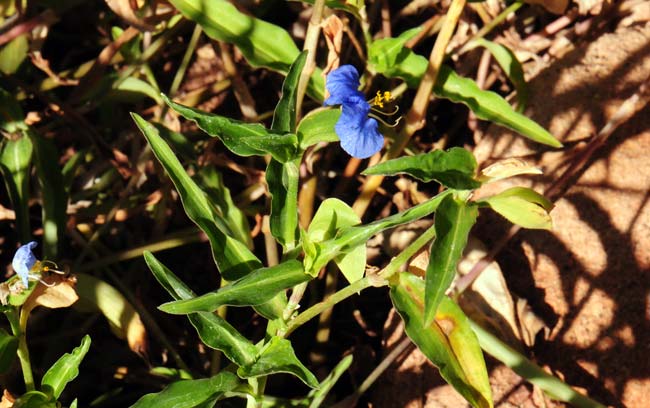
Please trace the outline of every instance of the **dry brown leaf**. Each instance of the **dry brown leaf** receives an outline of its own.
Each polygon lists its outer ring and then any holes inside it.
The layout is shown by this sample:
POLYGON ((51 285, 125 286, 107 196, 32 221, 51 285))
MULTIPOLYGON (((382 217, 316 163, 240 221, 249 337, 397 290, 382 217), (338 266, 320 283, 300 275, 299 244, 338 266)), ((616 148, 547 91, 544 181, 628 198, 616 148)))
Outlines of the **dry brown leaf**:
POLYGON ((0 408, 12 408, 14 404, 15 400, 15 399, 11 393, 6 389, 3 392, 2 398, 0 401, 0 408))
POLYGON ((131 6, 130 0, 105 0, 107 4, 112 11, 124 20, 134 27, 142 31, 151 31, 155 28, 147 23, 142 19, 137 16, 135 12, 131 6))
POLYGON ((525 3, 534 4, 540 5, 549 11, 556 14, 563 14, 568 6, 568 0, 524 0, 525 3))
POLYGON ((339 67, 340 61, 340 56, 342 44, 343 30, 343 23, 337 16, 333 14, 326 19, 322 24, 323 34, 325 38, 328 49, 327 65, 323 72, 324 75, 339 67))
POLYGON ((58 275, 51 275, 42 279, 45 283, 40 282, 36 287, 23 306, 23 310, 29 313, 37 306, 41 306, 53 309, 68 307, 75 303, 79 299, 75 289, 76 279, 73 277, 69 277, 58 275))
MULTIPOLYGON (((499 333, 499 337, 514 347, 520 348, 522 342, 529 347, 533 346, 534 340, 538 332, 542 330, 548 330, 541 319, 528 308, 523 307, 519 310, 520 301, 514 299, 508 288, 500 268, 496 262, 491 262, 473 283, 470 288, 466 289, 459 302, 464 311, 473 319, 483 326, 493 329, 499 333)), ((461 275, 468 273, 477 262, 487 254, 487 248, 477 239, 470 237, 463 258, 458 266, 458 270, 461 275)), ((526 305, 525 301, 520 305, 526 305)))
POLYGON ((502 179, 524 174, 543 174, 539 168, 529 164, 523 160, 516 158, 510 158, 501 160, 485 168, 481 172, 481 181, 488 182, 496 181, 502 179))

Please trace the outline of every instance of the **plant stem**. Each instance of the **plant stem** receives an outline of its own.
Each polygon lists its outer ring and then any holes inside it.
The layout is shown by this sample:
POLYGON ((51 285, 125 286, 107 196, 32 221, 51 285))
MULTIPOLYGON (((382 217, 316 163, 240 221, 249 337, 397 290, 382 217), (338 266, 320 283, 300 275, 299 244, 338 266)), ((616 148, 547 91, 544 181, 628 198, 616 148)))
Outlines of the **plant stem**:
POLYGON ((174 96, 178 90, 184 77, 190 62, 192 55, 193 55, 199 40, 202 33, 202 28, 198 23, 194 29, 191 37, 178 69, 174 77, 171 85, 169 89, 169 93, 170 97, 174 96))
POLYGON ((398 271, 400 267, 404 264, 424 246, 430 241, 435 238, 436 234, 435 225, 432 225, 397 256, 393 258, 390 262, 379 274, 383 279, 388 280, 392 275, 398 271))
POLYGON ((508 7, 491 21, 480 29, 471 39, 464 44, 458 52, 459 55, 464 53, 474 48, 476 40, 482 38, 494 29, 498 25, 502 23, 510 14, 515 12, 523 6, 523 2, 516 1, 508 7))
POLYGON ((328 298, 312 306, 300 314, 294 319, 288 323, 287 328, 283 336, 286 337, 292 333, 296 329, 319 314, 323 311, 332 307, 341 301, 369 287, 374 286, 374 281, 367 276, 333 294, 328 298))
POLYGON ((31 391, 35 390, 34 382, 29 353, 26 338, 26 331, 27 319, 29 314, 20 312, 20 317, 18 317, 19 310, 17 308, 6 314, 9 320, 12 332, 18 339, 18 348, 17 353, 21 366, 26 389, 26 391, 31 391))
POLYGON ((579 393, 556 377, 546 372, 540 367, 507 345, 490 333, 474 322, 470 320, 471 327, 477 336, 481 347, 484 351, 492 356, 510 368, 531 383, 539 387, 553 398, 568 403, 578 408, 605 408, 605 406, 579 393))
POLYGON ((300 76, 296 94, 296 115, 300 117, 301 108, 306 90, 311 76, 315 67, 315 59, 320 32, 323 13, 325 6, 325 0, 315 0, 312 9, 312 15, 309 22, 305 38, 303 49, 309 51, 305 63, 305 65, 300 76))

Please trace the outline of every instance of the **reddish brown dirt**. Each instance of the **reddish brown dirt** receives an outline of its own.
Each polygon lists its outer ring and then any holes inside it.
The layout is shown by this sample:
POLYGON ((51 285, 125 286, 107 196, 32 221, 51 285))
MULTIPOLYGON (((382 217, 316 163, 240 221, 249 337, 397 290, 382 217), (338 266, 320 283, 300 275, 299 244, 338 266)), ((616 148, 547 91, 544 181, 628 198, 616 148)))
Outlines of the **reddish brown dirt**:
MULTIPOLYGON (((527 300, 551 330, 550 338, 538 341, 529 356, 590 396, 608 405, 642 408, 650 405, 650 221, 650 107, 645 107, 620 127, 590 161, 587 168, 571 184, 552 212, 554 231, 521 231, 497 257, 512 292, 527 300)), ((492 186, 483 194, 491 194, 513 185, 528 185, 541 192, 567 167, 578 144, 597 133, 625 99, 631 96, 650 75, 650 26, 637 26, 617 29, 579 45, 531 79, 530 115, 565 143, 565 148, 559 151, 542 148, 500 128, 491 127, 474 152, 482 166, 500 158, 519 157, 544 169, 544 176, 515 178, 492 186)), ((452 389, 441 381, 436 371, 419 352, 413 351, 396 363, 375 388, 375 407, 461 407, 467 405, 452 389)), ((548 407, 564 405, 551 402, 510 370, 489 359, 491 382, 497 407, 548 407)), ((474 233, 490 247, 510 226, 496 215, 484 212, 474 233)), ((401 329, 396 328, 387 339, 388 348, 401 338, 401 329)), ((390 319, 386 327, 398 325, 390 319)))

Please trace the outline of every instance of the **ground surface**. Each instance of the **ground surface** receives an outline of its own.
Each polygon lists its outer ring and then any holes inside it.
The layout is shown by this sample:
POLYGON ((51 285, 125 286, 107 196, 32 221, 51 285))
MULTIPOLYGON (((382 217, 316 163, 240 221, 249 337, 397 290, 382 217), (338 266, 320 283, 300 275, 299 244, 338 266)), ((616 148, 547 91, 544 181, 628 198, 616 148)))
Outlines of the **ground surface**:
MULTIPOLYGON (((555 228, 552 232, 522 231, 501 252, 497 259, 512 293, 525 299, 550 330, 548 339, 538 339, 529 355, 542 365, 552 366, 558 376, 607 405, 635 408, 647 407, 650 393, 650 361, 647 357, 650 350, 650 207, 648 203, 650 184, 650 108, 644 108, 618 129, 590 162, 587 169, 557 203, 552 213, 555 228)), ((598 35, 592 40, 577 44, 560 59, 542 69, 531 81, 530 115, 565 143, 566 148, 560 153, 538 148, 502 129, 491 127, 474 151, 480 163, 489 163, 499 158, 520 157, 544 169, 544 176, 519 178, 492 187, 493 192, 511 185, 531 185, 541 193, 570 164, 575 150, 604 126, 625 99, 631 96, 650 75, 650 26, 634 25, 598 35)), ((467 404, 439 376, 419 351, 412 351, 395 365, 376 389, 376 406, 433 407, 459 407, 467 404)), ((508 369, 490 360, 492 385, 496 404, 502 407, 562 406, 548 400, 508 369)), ((506 232, 507 224, 494 215, 488 214, 480 219, 476 234, 488 247, 506 232)), ((398 325, 392 316, 387 323, 388 348, 401 338, 401 327, 391 334, 390 328, 398 325)))

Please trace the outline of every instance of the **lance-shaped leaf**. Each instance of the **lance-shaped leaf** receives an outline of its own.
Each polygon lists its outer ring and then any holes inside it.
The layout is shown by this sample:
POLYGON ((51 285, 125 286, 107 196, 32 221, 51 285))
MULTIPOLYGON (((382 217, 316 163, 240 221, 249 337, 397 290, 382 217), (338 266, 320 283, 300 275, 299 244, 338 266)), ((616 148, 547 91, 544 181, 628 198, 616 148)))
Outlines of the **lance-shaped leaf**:
MULTIPOLYGON (((289 70, 290 65, 295 61, 300 52, 288 32, 280 27, 240 12, 233 4, 225 0, 171 0, 170 2, 187 18, 195 22, 201 26, 207 35, 214 39, 236 45, 250 64, 256 67, 262 66, 286 74, 289 70)), ((316 68, 310 79, 308 90, 311 96, 320 101, 323 99, 324 83, 321 70, 316 68)))
MULTIPOLYGON (((201 312, 188 314, 188 318, 197 331, 198 335, 205 344, 212 348, 222 351, 226 357, 239 366, 252 364, 255 360, 257 352, 257 348, 225 320, 213 313, 201 312)), ((167 268, 149 252, 145 250, 144 257, 146 262, 154 276, 164 289, 176 300, 191 299, 195 298, 195 294, 171 271, 167 268)))
POLYGON ((5 185, 15 212, 20 241, 24 243, 31 241, 31 233, 28 210, 29 188, 29 173, 31 165, 33 146, 31 140, 25 134, 15 139, 5 139, 0 148, 0 171, 4 179, 5 185))
POLYGON ((341 109, 325 108, 319 108, 313 110, 303 117, 298 125, 297 130, 298 137, 301 149, 305 149, 319 142, 335 142, 340 140, 335 131, 335 126, 339 119, 341 114, 341 109))
POLYGON ((18 346, 18 338, 7 333, 4 329, 0 329, 0 374, 4 374, 11 366, 16 357, 17 350, 18 346))
MULTIPOLYGON (((469 107, 480 119, 491 121, 505 127, 509 128, 534 141, 554 147, 559 147, 563 145, 540 125, 518 112, 503 98, 494 92, 483 90, 471 79, 462 77, 457 74, 448 66, 442 65, 433 91, 436 96, 448 99, 457 103, 462 103, 469 107)), ((428 62, 426 58, 413 52, 403 46, 411 32, 406 32, 403 38, 385 39, 377 47, 377 56, 369 56, 370 68, 389 77, 399 77, 404 79, 410 87, 417 87, 428 66, 428 62), (391 53, 383 56, 381 52, 391 53)))
POLYGON ((443 378, 450 384, 469 402, 476 408, 491 408, 493 404, 486 366, 477 338, 471 328, 467 318, 459 307, 448 298, 442 299, 434 320, 425 324, 424 311, 425 283, 418 277, 409 273, 401 273, 391 283, 390 296, 394 306, 404 321, 406 333, 428 359, 438 367, 443 378))
POLYGON ((437 308, 454 278, 459 260, 466 245, 469 232, 476 220, 478 213, 477 206, 466 202, 449 194, 441 203, 436 212, 435 220, 436 240, 432 243, 429 262, 426 272, 426 289, 424 315, 424 322, 427 326, 433 321, 437 308))
POLYGON ((137 401, 131 408, 193 408, 205 403, 209 402, 213 404, 221 398, 227 392, 232 391, 241 383, 236 375, 230 372, 223 371, 218 374, 210 378, 191 380, 187 380, 177 381, 167 386, 161 391, 157 393, 146 394, 137 401))
POLYGON ((312 388, 318 388, 319 384, 315 376, 300 362, 296 356, 290 341, 279 337, 273 337, 269 343, 265 345, 258 358, 252 365, 239 368, 237 372, 240 377, 247 378, 265 376, 278 373, 286 373, 291 374, 299 378, 307 385, 312 388))
POLYGON ((552 229, 552 220, 549 213, 552 209, 554 205, 548 199, 531 189, 522 187, 514 187, 495 195, 481 200, 480 203, 486 203, 495 211, 513 223, 521 226, 525 228, 536 229, 552 229))
POLYGON ((298 191, 300 158, 292 161, 281 163, 273 159, 268 164, 265 175, 271 197, 270 229, 272 234, 283 247, 285 253, 295 248, 297 242, 299 238, 298 219, 298 191))
MULTIPOLYGON (((297 157, 293 160, 282 163, 274 158, 269 162, 266 172, 266 179, 271 197, 270 228, 272 234, 283 247, 285 253, 295 248, 299 237, 298 222, 298 198, 299 168, 302 155, 297 153, 297 157)), ((275 109, 271 129, 275 132, 285 133, 289 132, 294 133, 296 129, 296 92, 300 76, 306 60, 307 52, 302 52, 292 65, 283 84, 281 97, 275 109)))
POLYGON ((180 196, 185 210, 189 218, 205 232, 209 239, 214 259, 222 275, 229 280, 234 280, 261 266, 259 259, 248 249, 247 245, 229 235, 214 222, 215 216, 203 192, 186 172, 168 145, 160 136, 157 129, 137 114, 131 114, 134 120, 146 138, 154 153, 172 180, 180 196))
POLYGON ((34 162, 42 194, 43 236, 43 256, 48 259, 56 259, 58 255, 59 241, 63 236, 65 228, 67 201, 67 195, 64 184, 62 170, 58 163, 59 154, 53 141, 42 136, 30 130, 28 134, 34 146, 34 162))
POLYGON ((298 143, 296 134, 290 133, 280 133, 270 131, 260 124, 245 123, 222 116, 205 112, 176 103, 163 95, 165 102, 175 111, 187 119, 193 121, 205 132, 210 136, 219 138, 229 150, 238 155, 243 156, 264 155, 269 154, 278 161, 283 163, 296 157, 298 143))
POLYGON ((475 178, 477 163, 471 152, 462 148, 455 147, 446 151, 438 150, 414 156, 406 156, 380 163, 365 170, 362 174, 373 175, 384 175, 407 174, 425 182, 434 180, 449 188, 464 190, 479 188, 481 184, 475 178))
POLYGON ((271 129, 277 132, 288 132, 295 133, 296 129, 296 110, 297 88, 298 84, 308 53, 307 51, 302 51, 291 66, 289 71, 283 83, 281 97, 275 109, 271 129))
POLYGON ((244 277, 225 286, 216 291, 207 293, 193 299, 174 301, 162 305, 158 308, 165 312, 173 314, 184 314, 201 311, 212 312, 222 305, 245 306, 259 305, 268 301, 285 290, 310 279, 310 276, 305 274, 301 263, 296 260, 289 260, 272 267, 257 269, 244 277))
MULTIPOLYGON (((361 220, 351 207, 342 201, 334 198, 329 198, 322 202, 315 214, 311 222, 307 231, 307 241, 317 246, 322 242, 326 241, 335 237, 338 231, 343 228, 361 224, 361 220)), ((352 283, 362 278, 365 271, 366 261, 366 247, 365 242, 347 250, 343 253, 334 258, 334 260, 348 282, 352 283)))
POLYGON ((89 349, 92 340, 86 334, 83 338, 80 346, 75 348, 71 353, 67 353, 57 360, 45 374, 42 379, 41 383, 41 387, 44 391, 53 396, 54 399, 58 399, 66 385, 75 378, 79 373, 78 367, 89 349))
POLYGON ((516 56, 510 49, 503 45, 481 38, 474 40, 477 44, 485 48, 489 51, 515 87, 517 94, 517 111, 522 112, 527 104, 528 98, 528 87, 525 80, 523 68, 516 56))
POLYGON ((459 76, 448 66, 442 64, 434 90, 436 95, 467 106, 475 113, 478 118, 496 123, 500 125, 511 129, 536 142, 555 147, 563 147, 559 141, 539 124, 514 110, 508 102, 496 93, 480 89, 473 80, 459 76))

